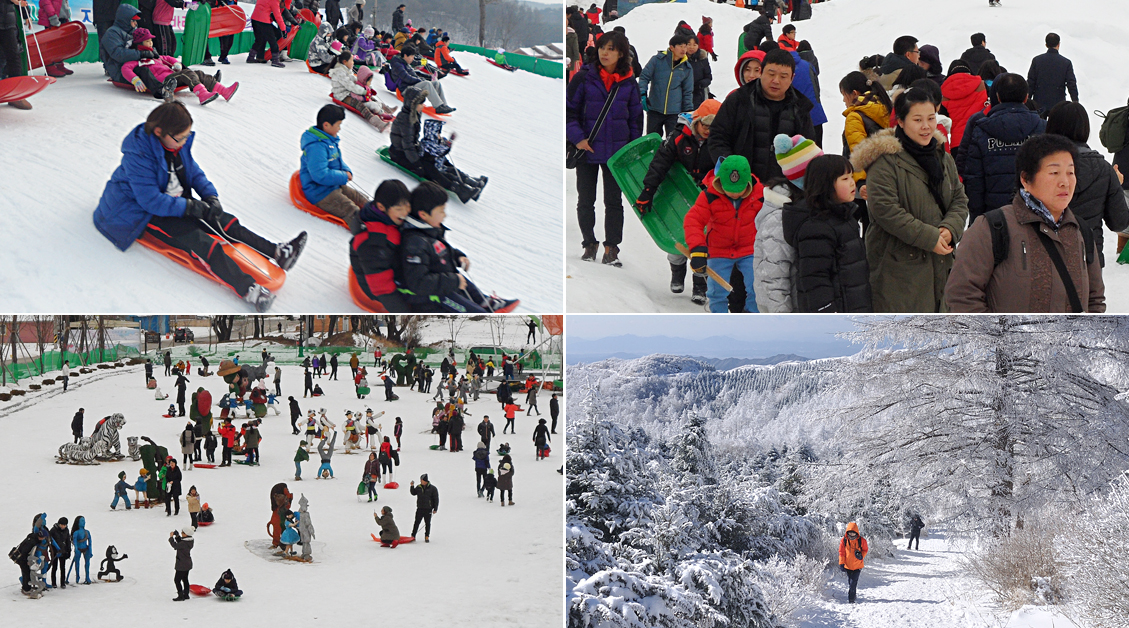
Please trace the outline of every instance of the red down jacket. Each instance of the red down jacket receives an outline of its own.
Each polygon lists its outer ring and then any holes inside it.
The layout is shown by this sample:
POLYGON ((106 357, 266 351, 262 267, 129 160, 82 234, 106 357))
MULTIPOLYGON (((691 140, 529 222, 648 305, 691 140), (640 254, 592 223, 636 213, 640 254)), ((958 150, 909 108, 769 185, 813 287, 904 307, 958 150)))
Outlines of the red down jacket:
POLYGON ((755 219, 763 204, 763 186, 755 177, 746 195, 741 198, 735 208, 734 201, 723 193, 712 171, 702 180, 706 188, 685 216, 684 221, 685 240, 688 250, 706 244, 710 257, 734 259, 753 255, 756 234, 755 219))

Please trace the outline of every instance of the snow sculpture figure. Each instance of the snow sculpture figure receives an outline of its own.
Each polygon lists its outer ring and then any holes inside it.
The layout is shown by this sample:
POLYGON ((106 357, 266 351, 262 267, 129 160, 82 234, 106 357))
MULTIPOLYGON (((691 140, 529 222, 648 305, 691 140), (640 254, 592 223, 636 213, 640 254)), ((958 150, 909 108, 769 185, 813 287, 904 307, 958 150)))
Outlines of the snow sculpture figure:
POLYGON ((302 546, 302 560, 308 562, 312 560, 312 540, 315 535, 314 529, 310 515, 308 511, 308 501, 302 493, 299 502, 299 508, 300 518, 298 524, 298 529, 302 546))
POLYGON ((103 419, 98 424, 92 436, 94 458, 103 461, 115 461, 124 458, 120 450, 120 443, 119 430, 127 423, 122 413, 116 413, 103 419))
POLYGON ((59 448, 56 462, 59 464, 70 464, 91 465, 100 464, 95 459, 93 451, 93 440, 89 437, 81 437, 78 443, 66 443, 59 448))

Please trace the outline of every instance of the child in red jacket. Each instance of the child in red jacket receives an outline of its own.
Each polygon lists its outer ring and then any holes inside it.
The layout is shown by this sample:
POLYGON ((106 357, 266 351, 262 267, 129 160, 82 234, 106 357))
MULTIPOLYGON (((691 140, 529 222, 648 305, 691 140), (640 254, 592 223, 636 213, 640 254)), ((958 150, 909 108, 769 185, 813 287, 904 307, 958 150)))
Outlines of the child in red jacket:
POLYGON ((700 49, 705 50, 711 57, 714 62, 717 62, 718 58, 714 50, 714 34, 712 29, 713 19, 704 15, 702 18, 703 24, 699 29, 697 34, 700 49))
MULTIPOLYGON (((723 278, 730 277, 734 266, 741 270, 747 290, 745 312, 757 312, 753 283, 753 258, 756 233, 755 218, 763 203, 763 185, 752 176, 748 159, 739 155, 730 155, 718 164, 713 173, 707 174, 703 182, 706 188, 684 218, 685 241, 691 252, 690 261, 691 268, 697 275, 705 274, 707 266, 723 278)), ((708 279, 707 296, 711 312, 723 313, 728 311, 727 292, 712 277, 708 279)))

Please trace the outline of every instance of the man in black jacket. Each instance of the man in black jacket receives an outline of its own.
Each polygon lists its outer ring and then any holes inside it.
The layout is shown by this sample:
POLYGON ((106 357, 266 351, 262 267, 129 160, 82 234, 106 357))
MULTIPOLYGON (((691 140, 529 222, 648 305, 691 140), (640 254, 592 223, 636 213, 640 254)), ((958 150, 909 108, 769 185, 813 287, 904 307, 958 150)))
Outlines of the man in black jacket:
POLYGON ((775 41, 771 26, 772 22, 770 16, 766 13, 762 13, 758 17, 748 24, 744 26, 744 43, 746 50, 756 50, 760 43, 764 40, 775 41))
POLYGON ((56 574, 57 570, 61 570, 63 577, 61 588, 66 588, 67 572, 66 560, 70 558, 72 547, 71 533, 68 528, 68 521, 67 517, 62 517, 50 530, 51 583, 52 588, 58 586, 56 574))
POLYGON ((291 415, 292 435, 299 435, 299 430, 296 424, 297 420, 301 417, 301 411, 298 403, 293 396, 288 396, 291 415))
POLYGON ((800 135, 814 140, 815 133, 810 114, 813 105, 808 99, 791 86, 796 63, 791 54, 784 50, 772 50, 765 55, 762 77, 739 88, 727 97, 716 115, 711 127, 708 145, 712 159, 721 160, 733 154, 744 156, 749 160, 753 174, 763 183, 784 175, 775 157, 773 140, 777 134, 800 135))
POLYGON ((976 33, 971 36, 971 41, 972 47, 966 50, 960 57, 970 68, 970 73, 975 75, 979 73, 980 66, 985 62, 991 60, 995 60, 994 54, 989 51, 986 47, 986 39, 984 33, 976 33))
POLYGON ((551 420, 551 433, 556 435, 556 427, 559 414, 559 402, 556 393, 553 393, 549 405, 551 420))
POLYGON ((400 32, 400 29, 404 27, 406 6, 404 4, 400 4, 395 10, 392 15, 392 33, 396 33, 400 32))
POLYGON ((84 409, 80 408, 75 414, 72 420, 71 427, 72 433, 74 437, 74 443, 78 443, 83 434, 84 409))
POLYGON ((1047 52, 1034 58, 1030 67, 1027 79, 1030 93, 1038 106, 1040 115, 1045 119, 1053 106, 1066 99, 1065 93, 1068 89, 1072 102, 1079 102, 1077 85, 1071 61, 1059 54, 1060 38, 1056 33, 1049 33, 1045 40, 1047 52))
POLYGON ((905 35, 894 40, 893 51, 886 56, 880 69, 881 76, 880 83, 889 91, 897 77, 903 69, 912 65, 917 65, 920 57, 920 52, 917 38, 910 35, 905 35))
POLYGON ((166 351, 163 358, 165 370, 165 376, 171 376, 171 365, 172 367, 171 353, 170 351, 166 351))
POLYGON ((417 499, 415 518, 411 537, 416 537, 421 521, 425 521, 425 542, 429 542, 432 515, 437 513, 439 502, 439 494, 437 488, 429 482, 427 473, 425 473, 420 476, 420 485, 416 486, 414 480, 410 484, 410 494, 415 495, 417 499))
POLYGON ((183 374, 178 373, 175 385, 178 391, 177 399, 179 414, 181 417, 185 416, 185 396, 186 386, 189 381, 183 374))

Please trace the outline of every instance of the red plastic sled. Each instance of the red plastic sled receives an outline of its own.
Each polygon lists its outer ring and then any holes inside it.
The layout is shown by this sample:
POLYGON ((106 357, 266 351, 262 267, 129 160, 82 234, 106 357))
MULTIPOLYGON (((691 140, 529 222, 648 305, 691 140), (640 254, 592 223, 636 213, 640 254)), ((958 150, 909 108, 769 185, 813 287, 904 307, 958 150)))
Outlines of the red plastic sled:
MULTIPOLYGON (((298 27, 292 27, 289 35, 286 36, 278 41, 278 47, 280 51, 287 51, 298 32, 298 27)), ((269 61, 271 58, 271 52, 268 46, 264 51, 263 59, 269 61)))
MULTIPOLYGON (((379 542, 382 547, 392 547, 390 542, 381 541, 377 535, 369 533, 374 542, 379 542)), ((399 545, 416 541, 414 537, 403 536, 399 538, 398 545, 399 545)))
MULTIPOLYGON (((349 276, 349 291, 354 303, 364 310, 371 313, 389 313, 386 309, 380 302, 370 299, 362 290, 351 268, 348 272, 349 276)), ((389 488, 386 484, 385 488, 389 488)))
POLYGON ((198 522, 197 525, 200 526, 204 526, 204 527, 212 525, 215 522, 198 522))
POLYGON ((229 5, 211 9, 211 20, 208 38, 213 38, 241 33, 245 28, 247 19, 244 10, 236 5, 229 5))
POLYGON ((388 489, 395 489, 399 488, 399 484, 398 483, 393 481, 393 482, 386 483, 383 488, 388 489))
MULTIPOLYGON (((216 465, 211 463, 193 463, 193 466, 197 468, 206 468, 210 469, 216 467, 216 465)), ((202 523, 202 522, 198 525, 210 525, 210 523, 202 523)))
MULTIPOLYGON (((107 79, 107 81, 112 83, 116 87, 124 89, 137 93, 141 93, 148 94, 148 89, 144 92, 137 92, 132 84, 114 81, 113 79, 107 79)), ((178 86, 174 91, 178 93, 187 89, 187 86, 178 86)))
POLYGON ((499 64, 495 61, 491 59, 487 59, 488 62, 493 65, 502 69, 512 72, 516 71, 517 67, 499 64))
POLYGON ((310 9, 302 9, 299 14, 305 21, 312 22, 317 26, 320 27, 322 21, 320 15, 311 11, 310 9))
MULTIPOLYGON (((428 105, 424 105, 422 112, 438 120, 448 120, 451 114, 437 114, 433 106, 428 105)), ((395 93, 396 97, 403 103, 403 96, 398 88, 395 93)))
POLYGON ((0 103, 14 102, 28 98, 38 93, 57 80, 53 77, 35 76, 18 76, 0 80, 0 103))
POLYGON ((51 28, 33 33, 26 36, 27 48, 31 61, 29 69, 40 68, 44 62, 49 65, 77 56, 82 53, 86 48, 88 36, 86 27, 81 21, 69 21, 56 28, 51 28))
POLYGON ((203 585, 198 585, 194 584, 189 586, 191 592, 198 596, 204 596, 211 595, 212 591, 211 589, 203 585))
POLYGON ((304 196, 301 186, 300 175, 300 171, 296 171, 292 176, 290 180, 289 187, 290 196, 293 204, 299 209, 317 217, 340 226, 348 230, 348 225, 343 219, 328 213, 309 202, 304 196))
MULTIPOLYGON (((221 243, 233 261, 257 283, 273 292, 281 288, 286 280, 286 272, 270 262, 259 253, 243 243, 228 243, 213 234, 211 237, 221 243), (243 255, 235 254, 236 250, 243 255)), ((189 253, 168 246, 144 232, 137 242, 143 246, 164 255, 173 261, 218 283, 224 284, 220 279, 191 257, 189 253)))

